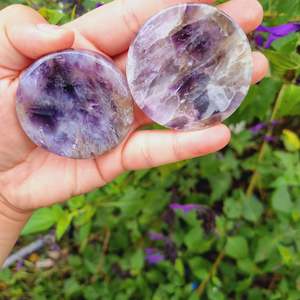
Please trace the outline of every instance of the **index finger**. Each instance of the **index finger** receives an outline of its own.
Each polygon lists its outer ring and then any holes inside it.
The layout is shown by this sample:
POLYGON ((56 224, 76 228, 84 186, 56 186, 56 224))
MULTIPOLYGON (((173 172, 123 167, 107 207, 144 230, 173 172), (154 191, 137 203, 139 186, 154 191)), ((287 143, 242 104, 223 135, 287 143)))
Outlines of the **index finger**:
POLYGON ((149 17, 150 17, 163 9, 177 4, 193 2, 209 4, 214 2, 214 0, 116 0, 103 6, 102 6, 67 24, 66 26, 78 31, 87 39, 91 42, 101 51, 108 55, 113 56, 122 53, 128 49, 129 45, 134 38, 139 29, 149 17))

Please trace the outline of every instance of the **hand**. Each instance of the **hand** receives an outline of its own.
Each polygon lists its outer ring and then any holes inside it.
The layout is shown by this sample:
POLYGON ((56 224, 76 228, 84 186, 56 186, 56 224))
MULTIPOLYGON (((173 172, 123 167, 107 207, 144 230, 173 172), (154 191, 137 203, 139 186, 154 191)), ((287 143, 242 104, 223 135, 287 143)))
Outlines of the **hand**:
MULTIPOLYGON (((76 49, 87 49, 104 52, 115 60, 119 67, 124 70, 127 49, 139 28, 149 17, 164 8, 187 0, 118 0, 93 11, 63 27, 50 26, 38 13, 27 7, 18 5, 12 6, 0 11, 0 132, 0 202, 18 212, 24 212, 65 200, 75 195, 83 193, 104 185, 126 170, 133 170, 147 168, 204 155, 219 150, 229 142, 230 133, 227 127, 221 125, 195 132, 183 132, 148 130, 137 130, 149 120, 136 108, 134 129, 125 141, 112 151, 94 159, 84 160, 74 160, 57 156, 35 146, 22 131, 16 117, 15 108, 15 96, 20 73, 36 59, 48 53, 72 47, 76 49)), ((219 6, 240 24, 247 33, 253 30, 260 24, 263 14, 260 4, 255 0, 232 0, 219 6)), ((253 83, 262 79, 267 71, 267 62, 262 54, 253 53, 254 67, 253 83)), ((204 3, 210 3, 213 1, 198 1, 204 3)))

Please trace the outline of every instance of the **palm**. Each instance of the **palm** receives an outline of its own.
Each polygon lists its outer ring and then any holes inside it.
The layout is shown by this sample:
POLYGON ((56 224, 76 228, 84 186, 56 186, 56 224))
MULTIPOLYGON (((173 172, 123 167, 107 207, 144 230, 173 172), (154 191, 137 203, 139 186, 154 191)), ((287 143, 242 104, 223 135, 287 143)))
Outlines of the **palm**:
MULTIPOLYGON (((224 125, 217 125, 211 128, 200 131, 188 132, 176 132, 168 130, 136 130, 147 121, 146 117, 136 108, 135 121, 132 131, 123 143, 113 150, 95 159, 83 160, 75 160, 57 156, 35 146, 22 131, 18 122, 15 111, 15 96, 18 84, 18 77, 21 71, 25 68, 35 59, 47 53, 71 47, 79 49, 101 50, 115 59, 118 66, 124 69, 126 51, 139 25, 143 23, 149 16, 163 7, 182 2, 189 0, 147 1, 126 0, 127 10, 124 6, 125 1, 115 0, 115 1, 65 26, 75 32, 75 42, 71 31, 56 39, 52 35, 52 42, 42 38, 36 42, 36 49, 27 41, 29 33, 34 38, 25 25, 14 30, 6 30, 16 22, 16 10, 20 10, 18 16, 23 15, 22 22, 26 25, 30 18, 33 24, 46 22, 37 13, 23 7, 15 8, 8 12, 6 18, 0 18, 0 30, 7 33, 10 38, 4 37, 4 42, 0 46, 0 61, 6 64, 0 66, 0 185, 1 198, 18 209, 29 210, 63 201, 74 195, 80 194, 102 186, 124 171, 152 167, 202 155, 219 150, 228 143, 230 136, 229 130, 224 125), (114 33, 110 32, 110 28, 114 28, 114 33), (103 20, 99 28, 99 20, 103 20), (125 15, 118 15, 122 11, 125 15)), ((224 9, 239 21, 246 31, 252 30, 260 23, 262 12, 255 0, 247 2, 247 9, 254 12, 246 21, 240 17, 241 7, 231 8, 232 4, 224 5, 224 9)), ((256 53, 255 60, 254 83, 264 76, 267 66, 265 59, 256 53)), ((212 0, 197 0, 201 2, 212 2, 212 0)))
MULTIPOLYGON (((35 146, 28 138, 21 129, 16 117, 15 110, 15 96, 19 78, 11 80, 9 78, 12 74, 8 77, 3 77, 0 84, 7 86, 3 91, 0 100, 2 106, 0 109, 0 116, 3 121, 0 127, 0 133, 2 137, 0 144, 1 159, 0 162, 0 188, 3 198, 10 199, 10 203, 14 206, 25 210, 29 210, 37 208, 41 206, 47 206, 59 201, 67 199, 74 195, 84 193, 96 187, 100 187, 121 173, 126 167, 126 162, 123 163, 122 155, 124 146, 128 143, 134 131, 134 129, 124 142, 111 152, 100 157, 86 160, 74 160, 52 154, 41 148, 35 146), (107 168, 108 165, 114 165, 114 168, 107 168)), ((136 110, 133 129, 138 128, 146 118, 140 111, 136 110)), ((82 42, 74 48, 89 48, 88 43, 82 42)), ((6 69, 2 69, 3 74, 9 71, 6 69)))

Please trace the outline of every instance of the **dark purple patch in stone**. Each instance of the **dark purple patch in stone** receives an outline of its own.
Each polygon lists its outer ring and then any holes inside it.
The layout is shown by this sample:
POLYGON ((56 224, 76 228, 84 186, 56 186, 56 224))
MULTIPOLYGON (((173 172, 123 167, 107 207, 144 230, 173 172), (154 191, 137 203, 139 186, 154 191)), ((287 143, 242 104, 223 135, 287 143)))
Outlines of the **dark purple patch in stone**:
POLYGON ((133 120, 133 110, 132 101, 124 75, 118 70, 110 60, 99 54, 88 51, 80 51, 68 50, 62 52, 51 54, 39 60, 26 70, 21 78, 17 93, 17 115, 24 130, 34 143, 58 155, 74 158, 90 158, 110 150, 118 145, 123 140, 130 130, 133 120))
POLYGON ((30 121, 34 124, 39 127, 41 126, 49 133, 54 132, 57 127, 58 118, 63 116, 63 112, 58 110, 55 106, 37 106, 33 105, 28 108, 28 113, 30 121))

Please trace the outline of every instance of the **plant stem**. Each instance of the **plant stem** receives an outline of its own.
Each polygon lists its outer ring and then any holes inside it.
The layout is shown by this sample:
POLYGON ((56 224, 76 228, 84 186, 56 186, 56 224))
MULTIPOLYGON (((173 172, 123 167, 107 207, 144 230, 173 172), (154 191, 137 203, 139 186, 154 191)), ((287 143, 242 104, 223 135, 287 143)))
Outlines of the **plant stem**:
POLYGON ((92 283, 96 282, 99 277, 99 275, 105 277, 103 278, 107 279, 107 275, 103 270, 105 259, 109 246, 109 244, 111 236, 111 232, 109 228, 107 227, 105 227, 104 232, 104 236, 102 250, 102 254, 100 257, 99 262, 97 268, 96 274, 92 277, 91 281, 92 283))
MULTIPOLYGON (((270 18, 275 19, 273 18, 284 17, 288 15, 284 13, 273 12, 271 11, 266 11, 264 14, 264 18, 270 18)), ((292 19, 291 17, 291 20, 288 22, 298 22, 300 19, 298 16, 296 16, 292 19)))
MULTIPOLYGON (((246 196, 249 197, 252 195, 256 187, 259 177, 259 173, 257 169, 258 168, 256 168, 251 177, 250 182, 246 191, 246 196)), ((270 123, 275 120, 276 116, 278 112, 280 100, 284 91, 285 91, 286 85, 282 85, 282 86, 277 96, 272 113, 270 120, 270 123)), ((262 161, 265 155, 267 149, 267 145, 269 144, 265 140, 261 146, 258 156, 257 165, 262 161)), ((273 127, 269 126, 267 133, 267 136, 271 136, 273 132, 273 127)))
MULTIPOLYGON (((205 279, 199 286, 197 290, 197 293, 200 300, 205 290, 207 285, 211 279, 216 273, 221 263, 225 256, 225 251, 226 250, 222 249, 213 264, 210 270, 208 275, 205 279)), ((287 86, 286 85, 282 85, 280 90, 276 98, 271 117, 269 122, 270 122, 274 121, 277 115, 281 98, 287 86)), ((246 191, 246 196, 251 196, 253 193, 256 187, 258 181, 259 175, 259 174, 256 168, 250 180, 250 182, 246 191)), ((267 143, 268 142, 264 141, 259 151, 257 165, 261 162, 265 155, 267 147, 267 143)), ((267 133, 268 136, 272 135, 273 131, 273 127, 269 126, 267 133)))
POLYGON ((222 250, 217 257, 211 268, 209 273, 205 280, 201 283, 197 290, 197 293, 199 297, 200 300, 201 298, 201 297, 203 294, 207 285, 212 277, 214 276, 218 269, 220 264, 223 259, 225 255, 225 254, 224 250, 222 250))

